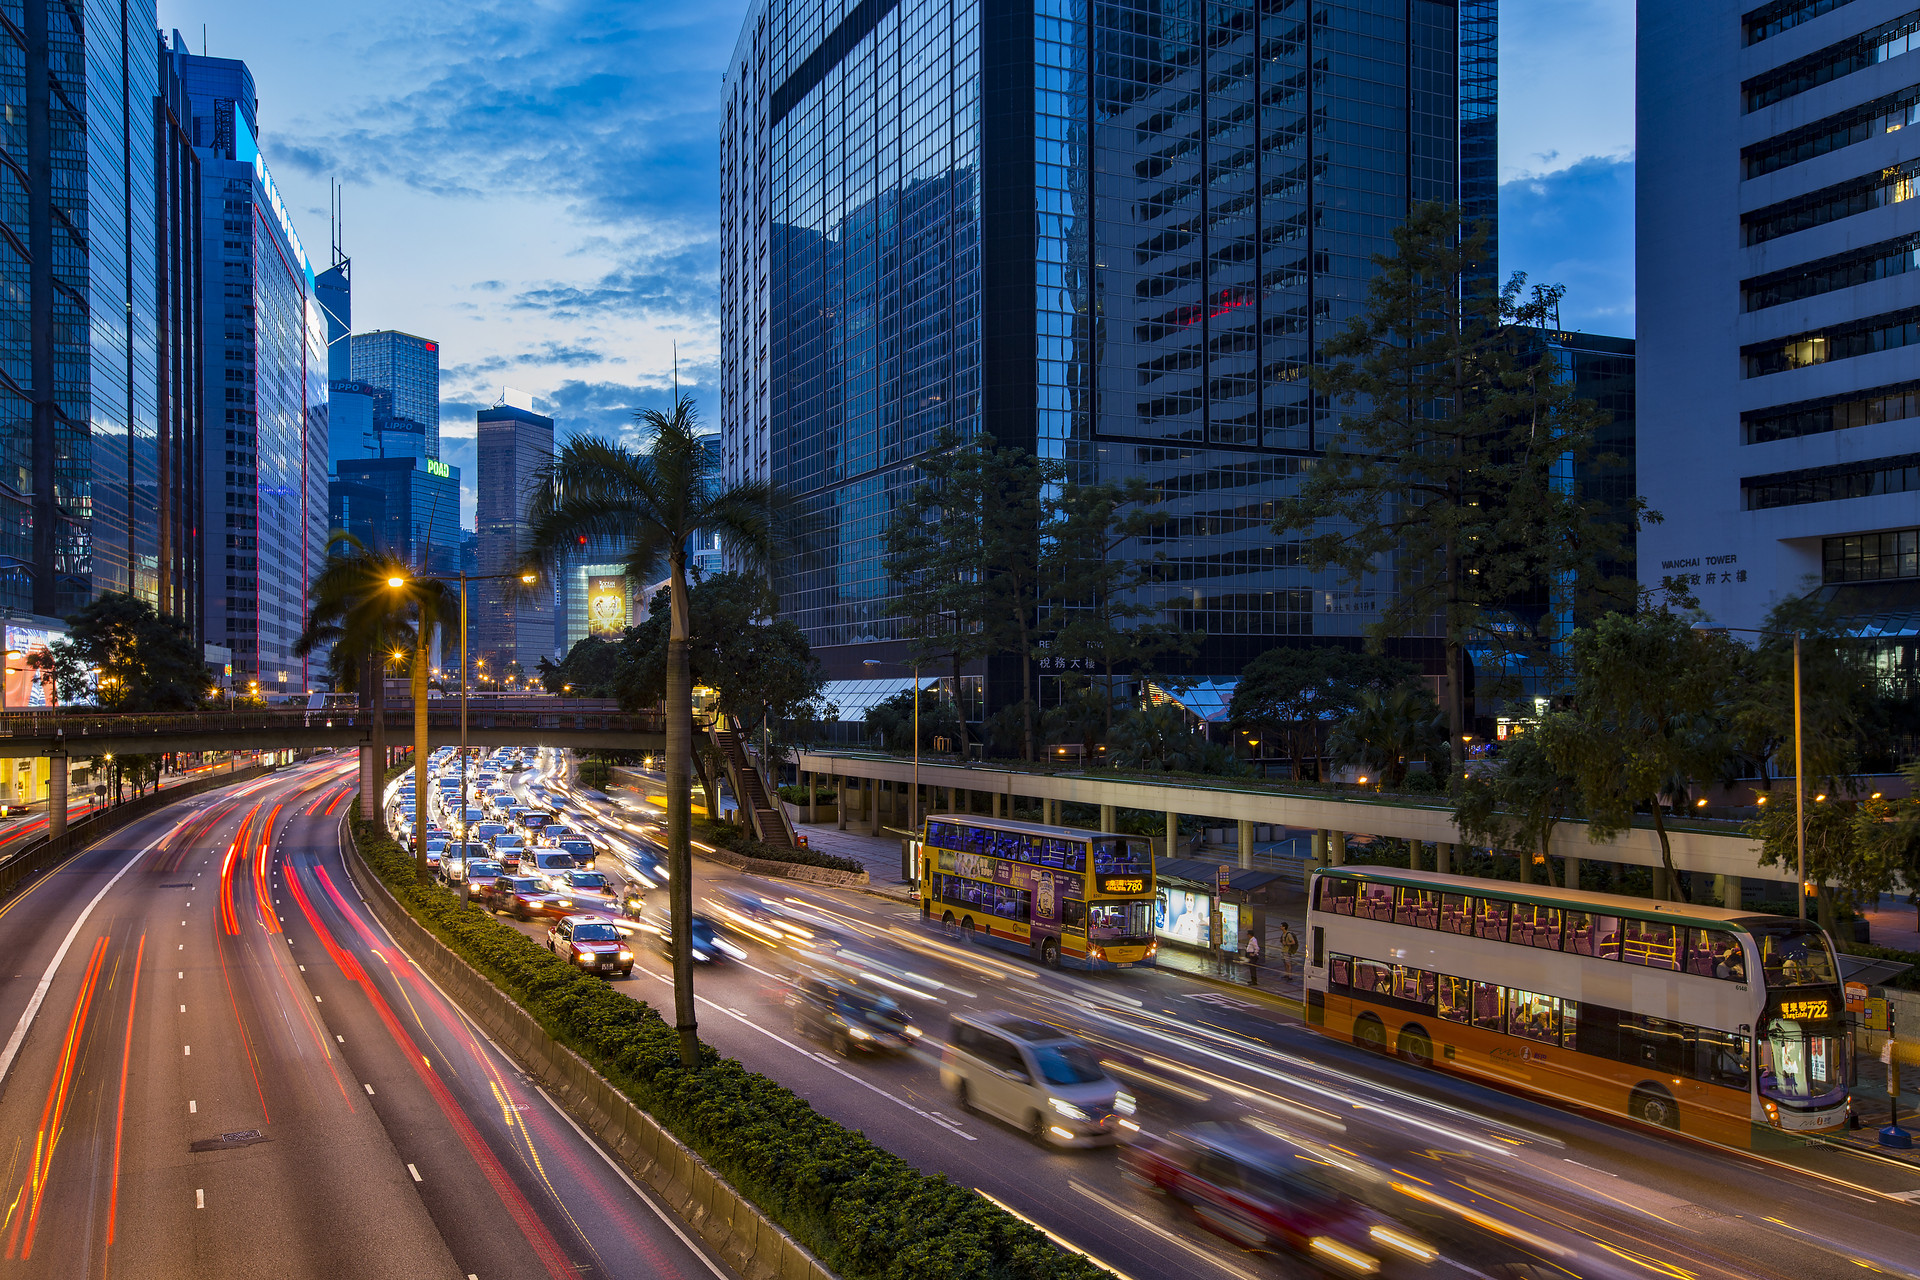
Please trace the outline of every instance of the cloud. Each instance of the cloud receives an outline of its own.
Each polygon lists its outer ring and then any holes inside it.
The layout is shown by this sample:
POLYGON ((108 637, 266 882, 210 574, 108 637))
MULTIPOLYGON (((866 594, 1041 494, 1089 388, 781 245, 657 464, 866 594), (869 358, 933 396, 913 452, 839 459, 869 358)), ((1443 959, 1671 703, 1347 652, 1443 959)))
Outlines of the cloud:
POLYGON ((1630 338, 1634 332, 1634 160, 1588 157, 1555 172, 1512 180, 1501 185, 1499 231, 1502 275, 1521 270, 1535 283, 1566 285, 1561 318, 1565 328, 1630 338))

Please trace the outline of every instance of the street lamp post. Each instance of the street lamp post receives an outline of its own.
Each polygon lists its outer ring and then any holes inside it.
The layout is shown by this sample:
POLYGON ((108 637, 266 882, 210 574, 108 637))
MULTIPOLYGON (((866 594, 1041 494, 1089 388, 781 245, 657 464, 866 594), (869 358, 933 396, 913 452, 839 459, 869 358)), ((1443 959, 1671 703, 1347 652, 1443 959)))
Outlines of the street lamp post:
MULTIPOLYGON (((914 685, 912 736, 913 740, 913 759, 911 792, 909 804, 909 830, 917 835, 919 831, 919 816, 918 809, 920 801, 918 778, 920 751, 920 668, 917 662, 912 665, 914 685)), ((864 659, 863 665, 873 669, 883 665, 879 659, 864 659)))

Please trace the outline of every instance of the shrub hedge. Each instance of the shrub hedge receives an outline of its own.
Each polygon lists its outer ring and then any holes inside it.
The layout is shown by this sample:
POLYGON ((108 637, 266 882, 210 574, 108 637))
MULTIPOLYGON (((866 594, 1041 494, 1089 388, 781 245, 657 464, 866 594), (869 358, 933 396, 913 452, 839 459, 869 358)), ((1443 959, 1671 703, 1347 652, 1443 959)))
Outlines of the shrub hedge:
POLYGON ((783 862, 856 873, 866 870, 865 865, 856 860, 820 852, 807 847, 779 848, 767 844, 753 837, 747 828, 731 822, 695 823, 698 834, 714 844, 746 857, 776 862, 783 862))
POLYGON ((845 1280, 1095 1280, 1112 1275, 1081 1257, 1058 1249, 1041 1234, 943 1175, 928 1175, 815 1110, 794 1092, 703 1045, 703 1065, 690 1072, 680 1065, 676 1034, 656 1010, 573 968, 491 914, 466 907, 450 891, 416 882, 414 862, 374 824, 362 820, 356 803, 352 818, 358 845, 367 863, 417 920, 534 1015, 551 1035, 577 1052, 845 1280))

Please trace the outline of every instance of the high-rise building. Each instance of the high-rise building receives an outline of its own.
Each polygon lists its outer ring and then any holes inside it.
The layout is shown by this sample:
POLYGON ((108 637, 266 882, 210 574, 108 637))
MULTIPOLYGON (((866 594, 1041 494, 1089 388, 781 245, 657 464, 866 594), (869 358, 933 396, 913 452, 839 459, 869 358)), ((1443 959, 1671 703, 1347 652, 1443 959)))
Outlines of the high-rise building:
POLYGON ((390 329, 351 335, 352 379, 386 389, 393 397, 393 414, 421 424, 424 431, 428 458, 440 458, 440 401, 439 344, 435 341, 390 329))
POLYGON ((1639 535, 1640 582, 1683 581, 1715 623, 1758 628, 1776 601, 1820 590, 1888 647, 1890 664, 1906 663, 1920 625, 1920 459, 1912 435, 1920 416, 1920 203, 1912 200, 1920 170, 1920 22, 1911 4, 1889 0, 1710 0, 1682 6, 1640 4, 1638 48, 1637 291, 1642 493, 1664 519, 1639 535))
POLYGON ((191 113, 172 46, 155 32, 159 63, 159 90, 154 103, 156 197, 154 226, 155 238, 158 436, 156 475, 157 601, 161 611, 188 623, 197 640, 202 632, 201 584, 204 563, 203 516, 204 382, 202 378, 204 299, 201 171, 191 132, 191 113))
MULTIPOLYGON (((1136 7, 921 0, 826 7, 762 0, 749 10, 729 68, 722 138, 722 415, 726 475, 769 479, 795 498, 805 531, 777 570, 782 612, 802 625, 832 677, 860 676, 862 657, 898 657, 881 535, 919 456, 945 431, 1031 450, 1084 479, 1145 479, 1165 498, 1163 536, 1125 554, 1166 559, 1150 598, 1164 618, 1207 633, 1195 673, 1231 676, 1253 654, 1280 643, 1356 642, 1382 599, 1300 567, 1296 546, 1270 534, 1271 511, 1337 431, 1338 410, 1314 401, 1305 379, 1322 343, 1364 305, 1372 264, 1413 202, 1446 200, 1490 217, 1496 206, 1494 0, 1248 0, 1136 7)), ((993 706, 1019 696, 1011 658, 988 672, 993 706)), ((1415 637, 1401 651, 1430 659, 1434 643, 1415 637)))
POLYGON ((554 419, 506 402, 477 412, 477 509, 479 573, 499 576, 469 589, 470 651, 477 670, 484 661, 487 678, 502 679, 513 662, 531 677, 540 658, 556 656, 555 602, 544 587, 538 597, 529 596, 511 576, 521 568, 528 538, 528 519, 537 475, 554 457, 554 419))
POLYGON ((99 592, 130 591, 159 600, 158 405, 155 110, 159 65, 154 49, 155 10, 151 2, 96 12, 34 2, 14 6, 6 39, 14 58, 0 84, 8 165, 0 166, 0 316, 0 415, 9 425, 0 452, 0 606, 43 616, 67 616, 99 592))
POLYGON ((329 524, 331 530, 343 531, 358 541, 363 548, 375 548, 386 527, 386 490, 381 486, 359 480, 329 479, 329 524))
POLYGON ((404 560, 415 573, 458 573, 459 470, 441 461, 413 456, 390 456, 377 458, 343 459, 337 464, 337 481, 378 489, 382 496, 378 518, 370 520, 372 550, 404 560))
POLYGON ((257 144, 257 108, 252 75, 243 61, 185 54, 176 32, 175 57, 188 100, 202 173, 204 314, 203 379, 206 390, 204 617, 206 638, 232 648, 236 684, 256 681, 267 696, 303 693, 310 687, 309 661, 291 650, 304 625, 309 584, 324 557, 328 510, 327 328, 316 294, 313 268, 257 144))

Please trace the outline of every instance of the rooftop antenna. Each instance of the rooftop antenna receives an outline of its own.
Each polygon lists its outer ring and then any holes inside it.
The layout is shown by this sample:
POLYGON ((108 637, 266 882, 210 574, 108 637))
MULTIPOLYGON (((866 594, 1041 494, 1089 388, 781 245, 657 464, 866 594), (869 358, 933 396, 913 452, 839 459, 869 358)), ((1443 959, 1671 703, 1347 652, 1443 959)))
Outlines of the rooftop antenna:
POLYGON ((680 397, 677 370, 677 339, 672 343, 672 379, 675 407, 677 408, 680 397))
POLYGON ((203 57, 207 56, 207 24, 203 24, 203 57))

